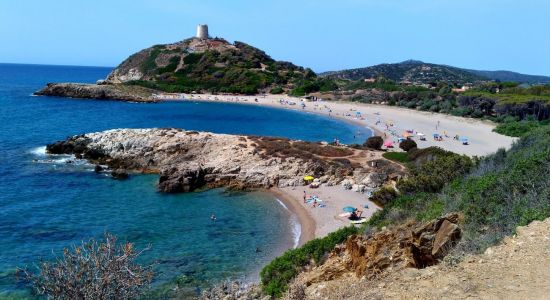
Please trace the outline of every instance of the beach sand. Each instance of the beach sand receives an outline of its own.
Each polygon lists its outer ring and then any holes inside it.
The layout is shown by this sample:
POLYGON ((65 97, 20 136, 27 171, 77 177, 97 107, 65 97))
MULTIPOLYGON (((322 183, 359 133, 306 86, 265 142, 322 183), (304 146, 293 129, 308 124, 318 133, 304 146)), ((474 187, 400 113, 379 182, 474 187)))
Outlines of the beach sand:
POLYGON ((260 105, 297 110, 312 113, 320 114, 354 123, 374 130, 376 135, 385 136, 385 140, 392 139, 395 143, 400 135, 407 130, 411 130, 425 134, 427 141, 421 141, 416 137, 414 138, 420 148, 435 146, 457 153, 472 156, 484 156, 495 152, 500 148, 509 148, 516 139, 498 134, 492 131, 496 125, 492 122, 475 119, 458 117, 437 113, 425 112, 398 107, 349 102, 335 102, 331 101, 305 102, 305 108, 300 107, 302 102, 300 98, 276 95, 239 96, 223 95, 192 94, 194 95, 185 95, 186 101, 213 101, 260 105), (459 141, 452 139, 456 135, 469 138, 469 145, 464 145, 459 141), (434 141, 432 135, 435 133, 449 136, 443 138, 443 141, 434 141), (295 105, 281 104, 280 99, 296 103, 295 105), (387 129, 386 124, 391 125, 387 129), (360 116, 355 112, 360 112, 360 116))
POLYGON ((363 211, 362 216, 368 219, 373 214, 381 208, 369 200, 366 194, 354 192, 350 190, 346 190, 341 186, 323 186, 314 189, 307 186, 300 186, 296 187, 275 188, 270 190, 277 198, 285 203, 298 217, 302 225, 302 235, 300 241, 301 245, 311 239, 323 237, 337 229, 351 225, 350 220, 346 217, 338 216, 343 213, 343 208, 347 206, 351 206, 363 211), (317 196, 325 206, 323 207, 315 207, 310 203, 303 203, 303 191, 306 191, 307 197, 313 196, 317 196), (366 204, 369 208, 364 208, 366 204))

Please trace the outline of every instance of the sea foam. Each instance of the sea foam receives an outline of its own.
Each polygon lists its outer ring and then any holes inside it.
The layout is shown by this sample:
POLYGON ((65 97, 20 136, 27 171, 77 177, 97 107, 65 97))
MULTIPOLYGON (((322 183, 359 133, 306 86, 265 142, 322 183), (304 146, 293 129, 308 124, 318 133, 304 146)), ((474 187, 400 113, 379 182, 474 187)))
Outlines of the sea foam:
POLYGON ((296 215, 289 210, 288 208, 280 199, 276 198, 277 202, 286 210, 291 213, 290 214, 290 222, 292 229, 293 241, 293 248, 297 248, 298 247, 301 236, 301 225, 296 215))

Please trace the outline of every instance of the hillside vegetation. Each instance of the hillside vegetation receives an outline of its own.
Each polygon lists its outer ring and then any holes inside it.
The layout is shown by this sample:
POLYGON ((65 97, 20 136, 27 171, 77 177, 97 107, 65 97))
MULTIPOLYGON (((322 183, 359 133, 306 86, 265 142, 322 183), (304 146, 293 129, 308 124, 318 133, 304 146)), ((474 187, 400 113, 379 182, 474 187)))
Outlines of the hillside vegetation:
POLYGON ((443 81, 456 84, 462 84, 468 82, 472 82, 490 80, 486 77, 477 75, 462 69, 444 65, 431 64, 413 60, 410 60, 399 63, 391 64, 381 64, 369 67, 345 70, 340 71, 323 73, 321 76, 333 79, 362 80, 368 78, 372 78, 383 77, 391 80, 397 82, 407 81, 412 82, 428 84, 443 81))
POLYGON ((415 60, 408 60, 400 63, 381 64, 367 67, 321 73, 320 76, 335 79, 343 79, 355 81, 370 78, 376 78, 381 76, 397 82, 407 81, 414 82, 421 84, 427 84, 436 83, 441 81, 455 84, 474 83, 480 81, 503 81, 536 84, 550 83, 550 77, 544 76, 528 75, 507 71, 485 71, 465 69, 444 65, 427 63, 415 60))
POLYGON ((254 94, 260 92, 268 92, 273 89, 275 93, 282 92, 306 85, 316 80, 316 74, 312 71, 287 62, 276 61, 261 50, 241 42, 230 43, 222 39, 214 39, 202 40, 193 38, 173 44, 157 45, 143 50, 131 56, 117 67, 108 77, 108 82, 138 85, 167 92, 200 92, 254 94))
MULTIPOLYGON (((389 186, 382 188, 373 195, 372 199, 384 205, 384 209, 374 215, 363 230, 369 232, 378 228, 400 224, 412 219, 423 221, 431 220, 450 212, 460 212, 463 216, 463 237, 451 255, 459 260, 466 253, 480 253, 506 236, 512 234, 517 226, 525 225, 534 220, 542 220, 550 216, 550 177, 545 175, 550 168, 550 126, 540 126, 524 136, 507 151, 503 150, 482 159, 473 159, 436 148, 409 151, 406 158, 398 158, 407 162, 411 175, 397 184, 397 190, 389 186)), ((319 253, 321 248, 326 256, 331 247, 304 247, 298 249, 290 250, 263 269, 261 275, 264 291, 272 295, 281 295, 286 289, 290 281, 311 262, 310 258, 315 258, 314 264, 327 257, 319 253)), ((310 242, 314 244, 332 245, 333 236, 310 242)), ((347 229, 337 233, 339 241, 347 234, 353 234, 355 230, 347 229)))

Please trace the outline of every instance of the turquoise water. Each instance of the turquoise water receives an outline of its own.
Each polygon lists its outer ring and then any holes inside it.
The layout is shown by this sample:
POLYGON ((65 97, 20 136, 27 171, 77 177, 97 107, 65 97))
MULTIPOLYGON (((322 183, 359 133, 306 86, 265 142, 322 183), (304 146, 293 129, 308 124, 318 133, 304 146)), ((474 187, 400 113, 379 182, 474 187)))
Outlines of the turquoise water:
POLYGON ((260 267, 295 243, 297 228, 293 216, 269 194, 257 192, 249 193, 230 193, 222 189, 187 194, 169 195, 157 193, 155 187, 157 177, 153 175, 132 176, 128 181, 115 181, 104 175, 92 173, 90 165, 67 164, 65 157, 48 157, 43 152, 43 146, 71 135, 117 128, 174 127, 215 132, 279 136, 313 141, 338 139, 347 143, 355 142, 354 135, 363 140, 371 133, 368 129, 311 114, 272 108, 235 104, 176 102, 156 104, 138 104, 112 101, 84 100, 31 96, 32 92, 49 82, 92 82, 107 75, 110 69, 106 68, 17 65, 0 64, 0 296, 24 292, 24 287, 17 284, 14 275, 15 268, 33 264, 42 258, 49 259, 65 247, 91 237, 100 237, 107 230, 142 247, 150 243, 152 247, 141 259, 142 263, 153 264, 156 272, 154 285, 158 287, 177 281, 191 293, 196 293, 202 288, 226 278, 254 280, 260 267), (213 223, 209 218, 211 213, 216 213, 219 221, 213 223))

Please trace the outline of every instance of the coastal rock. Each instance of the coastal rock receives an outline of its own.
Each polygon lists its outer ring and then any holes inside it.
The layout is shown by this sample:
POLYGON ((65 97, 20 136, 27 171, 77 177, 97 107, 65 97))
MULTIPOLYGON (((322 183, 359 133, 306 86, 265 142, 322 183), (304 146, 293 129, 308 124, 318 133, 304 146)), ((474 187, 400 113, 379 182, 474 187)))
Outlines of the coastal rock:
POLYGON ((343 188, 347 190, 351 190, 354 184, 354 181, 351 179, 345 179, 341 181, 340 184, 343 188))
POLYGON ((360 183, 370 188, 376 188, 380 187, 383 183, 387 181, 388 177, 388 175, 384 172, 370 172, 360 183))
POLYGON ((362 184, 356 184, 352 185, 352 191, 362 193, 364 193, 366 189, 366 186, 362 184))
MULTIPOLYGON (((344 156, 349 158, 351 154, 362 150, 351 150, 347 148, 278 138, 216 134, 205 132, 187 131, 168 127, 167 129, 120 129, 74 136, 64 141, 53 143, 47 146, 48 153, 65 154, 78 154, 95 164, 105 165, 114 170, 128 170, 134 172, 156 173, 160 174, 158 185, 159 191, 168 193, 189 192, 203 187, 264 188, 304 185, 303 176, 312 175, 328 185, 341 182, 345 188, 350 189, 354 186, 353 174, 367 174, 370 170, 363 170, 359 164, 342 164, 338 159, 344 156)), ((356 185, 355 190, 363 192, 365 185, 356 185)), ((357 157, 368 157, 359 153, 357 157)))
POLYGON ((126 170, 122 169, 116 169, 111 172, 111 176, 116 179, 127 179, 129 177, 129 173, 126 170))
POLYGON ((141 102, 155 102, 159 100, 154 97, 155 91, 144 87, 118 84, 92 84, 70 83, 48 83, 46 87, 34 93, 35 95, 46 96, 53 96, 88 99, 108 99, 141 102))

